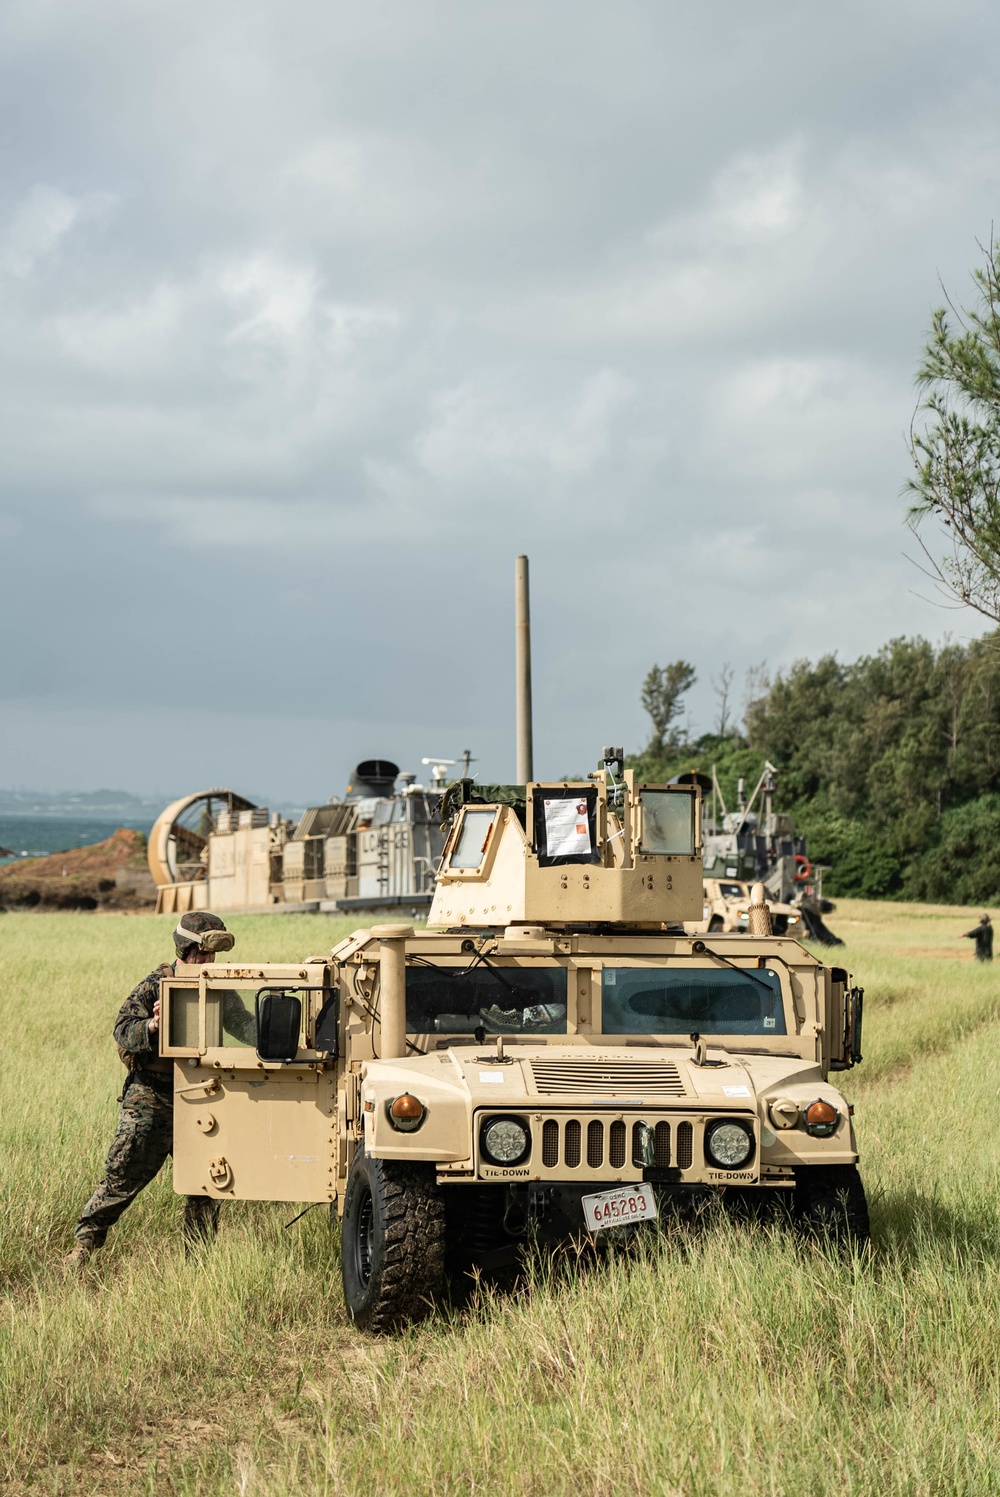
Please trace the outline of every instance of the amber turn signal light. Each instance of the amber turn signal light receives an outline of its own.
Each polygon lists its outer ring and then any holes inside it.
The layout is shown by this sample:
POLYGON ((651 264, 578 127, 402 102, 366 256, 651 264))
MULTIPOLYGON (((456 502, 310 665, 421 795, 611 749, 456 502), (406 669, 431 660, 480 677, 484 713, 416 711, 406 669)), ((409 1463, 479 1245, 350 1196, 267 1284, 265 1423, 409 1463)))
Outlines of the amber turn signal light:
POLYGON ((404 1093, 392 1100, 389 1104, 387 1110, 389 1120, 393 1127, 400 1131, 415 1131, 423 1121, 426 1110, 423 1104, 413 1095, 404 1093))
POLYGON ((805 1124, 807 1132, 816 1137, 827 1137, 833 1134, 836 1129, 840 1116, 838 1110, 831 1104, 823 1100, 816 1100, 806 1108, 804 1114, 805 1124))

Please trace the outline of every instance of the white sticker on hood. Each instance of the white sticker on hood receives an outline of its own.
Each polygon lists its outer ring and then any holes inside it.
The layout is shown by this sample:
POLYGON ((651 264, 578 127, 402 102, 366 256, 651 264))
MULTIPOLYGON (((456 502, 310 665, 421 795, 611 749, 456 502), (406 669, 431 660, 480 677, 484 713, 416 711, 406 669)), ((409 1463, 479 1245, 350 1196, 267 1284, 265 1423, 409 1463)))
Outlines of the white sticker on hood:
POLYGON ((749 1089, 744 1085, 724 1085, 722 1089, 725 1095, 729 1097, 748 1097, 751 1095, 749 1089))
POLYGON ((479 1072, 479 1079, 480 1083, 500 1084, 504 1082, 504 1076, 502 1072, 479 1072))

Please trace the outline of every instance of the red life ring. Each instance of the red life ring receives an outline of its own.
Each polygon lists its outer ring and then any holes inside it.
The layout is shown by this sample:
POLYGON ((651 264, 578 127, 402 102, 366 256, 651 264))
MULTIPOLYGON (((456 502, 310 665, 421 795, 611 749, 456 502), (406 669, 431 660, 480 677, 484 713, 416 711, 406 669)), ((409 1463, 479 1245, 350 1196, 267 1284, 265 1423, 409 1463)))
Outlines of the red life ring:
POLYGON ((796 865, 794 877, 797 882, 806 882, 811 876, 811 866, 807 857, 803 855, 795 855, 795 863, 796 865))

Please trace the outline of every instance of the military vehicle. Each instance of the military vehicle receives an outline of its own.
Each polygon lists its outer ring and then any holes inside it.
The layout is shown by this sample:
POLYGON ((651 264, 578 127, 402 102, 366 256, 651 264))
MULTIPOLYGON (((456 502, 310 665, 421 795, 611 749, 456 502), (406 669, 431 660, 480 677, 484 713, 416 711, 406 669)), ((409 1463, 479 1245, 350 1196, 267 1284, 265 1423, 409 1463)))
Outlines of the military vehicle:
POLYGON ((728 813, 714 768, 711 779, 704 779, 704 789, 712 791, 704 844, 704 870, 706 879, 763 883, 768 898, 784 905, 794 905, 809 938, 823 945, 835 946, 844 944, 825 924, 822 917, 835 907, 822 894, 822 877, 829 867, 810 861, 805 837, 797 832, 792 816, 774 811, 773 802, 779 771, 767 760, 749 799, 745 796, 743 779, 738 782, 737 809, 728 813), (753 809, 760 795, 760 812, 753 809))
POLYGON ((582 782, 533 779, 527 557, 516 563, 517 785, 479 785, 463 775, 440 798, 447 829, 426 929, 387 923, 357 930, 327 953, 289 964, 181 965, 161 982, 161 1053, 174 1060, 174 1186, 179 1193, 326 1204, 340 1221, 342 1279, 348 1313, 372 1334, 392 1330, 426 1314, 451 1275, 514 1262, 528 1243, 628 1234, 651 1222, 667 1204, 735 1191, 759 1202, 787 1201, 801 1228, 856 1247, 868 1240, 868 1216, 850 1107, 829 1077, 860 1062, 863 993, 843 968, 826 966, 792 938, 772 934, 762 886, 754 887, 745 930, 703 938, 683 931, 703 910, 702 782, 695 774, 668 785, 638 783, 617 748, 604 749, 599 770, 582 782), (234 1041, 221 1022, 235 991, 256 1014, 256 1047, 234 1041))
POLYGON ((451 815, 427 928, 388 923, 358 930, 326 954, 278 965, 247 961, 178 969, 162 981, 161 1051, 174 1060, 174 1189, 185 1194, 327 1204, 340 1222, 343 1289, 351 1319, 369 1333, 387 1332, 427 1313, 451 1275, 513 1262, 528 1243, 627 1233, 656 1218, 668 1203, 727 1193, 787 1203, 799 1226, 855 1247, 867 1241, 868 1216, 850 1107, 830 1077, 861 1061, 862 992, 843 968, 826 966, 790 936, 773 936, 759 886, 744 930, 701 938, 683 930, 703 909, 700 785, 638 784, 617 750, 605 750, 600 770, 584 781, 482 787, 463 777, 445 799, 451 815), (222 1027, 227 990, 236 990, 257 1016, 257 1047, 238 1044, 222 1027))
MULTIPOLYGON (((355 913, 398 910, 412 915, 426 914, 432 900, 434 873, 444 843, 437 806, 455 759, 423 759, 431 772, 428 786, 387 759, 366 760, 356 767, 344 798, 306 809, 297 824, 227 789, 213 789, 184 796, 164 809, 151 830, 148 844, 149 867, 157 887, 157 913, 181 913, 198 908, 227 911, 355 913)), ((467 774, 471 756, 467 751, 462 761, 467 774)))
MULTIPOLYGON (((730 879, 706 878, 703 882, 703 905, 702 920, 695 922, 684 921, 684 927, 687 934, 744 931, 749 929, 749 908, 752 901, 751 886, 747 883, 730 879)), ((767 898, 766 902, 772 932, 776 935, 801 934, 805 929, 800 909, 796 906, 767 898)))

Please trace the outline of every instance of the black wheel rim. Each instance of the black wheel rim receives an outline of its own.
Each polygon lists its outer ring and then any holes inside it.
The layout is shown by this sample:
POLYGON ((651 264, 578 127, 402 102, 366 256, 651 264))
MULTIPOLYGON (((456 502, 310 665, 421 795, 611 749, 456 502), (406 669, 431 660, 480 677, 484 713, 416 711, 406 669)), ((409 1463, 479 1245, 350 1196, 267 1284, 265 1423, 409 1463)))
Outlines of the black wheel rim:
POLYGON ((374 1224, 373 1203, 371 1193, 367 1190, 359 1206, 354 1243, 354 1257, 356 1273, 361 1284, 367 1288, 371 1277, 374 1224))

